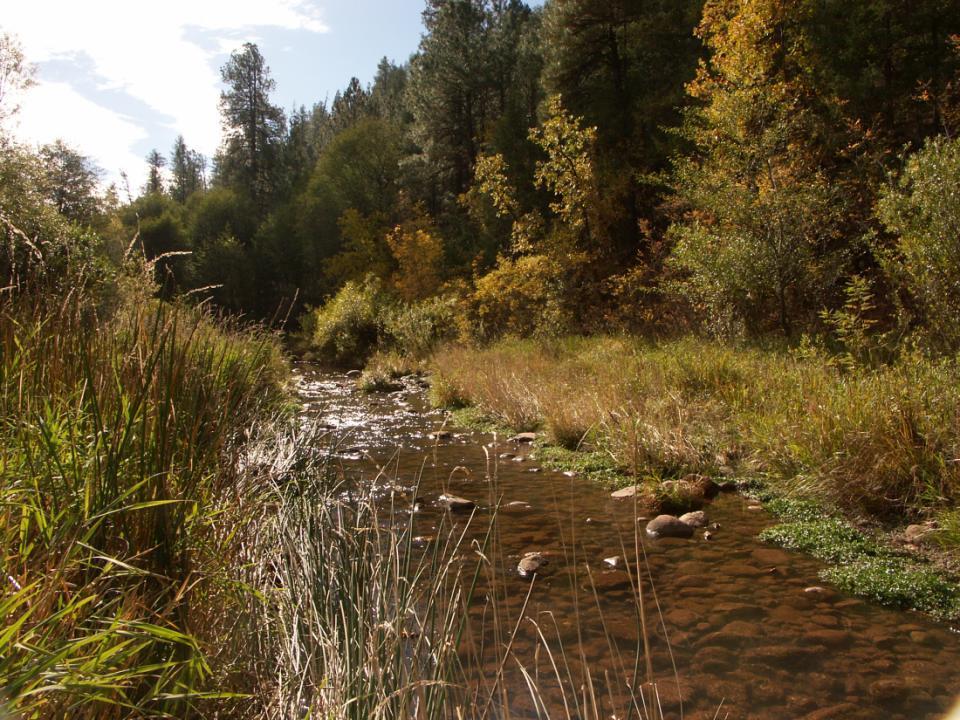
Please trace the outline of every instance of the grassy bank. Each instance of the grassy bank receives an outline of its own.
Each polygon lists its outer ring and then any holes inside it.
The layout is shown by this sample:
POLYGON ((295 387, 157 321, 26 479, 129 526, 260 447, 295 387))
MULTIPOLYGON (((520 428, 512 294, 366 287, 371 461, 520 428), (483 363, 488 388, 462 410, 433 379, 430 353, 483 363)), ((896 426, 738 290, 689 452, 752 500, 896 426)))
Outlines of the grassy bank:
MULTIPOLYGON (((765 498, 786 497, 811 501, 822 515, 842 518, 858 526, 896 532, 909 523, 930 522, 917 553, 931 555, 948 566, 956 564, 956 505, 960 492, 960 365, 910 356, 896 364, 875 369, 842 369, 816 353, 795 354, 725 346, 693 339, 653 345, 635 339, 606 337, 535 341, 505 341, 484 349, 448 348, 433 357, 434 399, 439 405, 474 408, 494 422, 516 430, 542 430, 549 445, 579 452, 549 451, 572 466, 585 450, 619 469, 620 484, 642 480, 654 487, 661 481, 693 473, 750 480, 765 498)), ((894 604, 927 606, 897 599, 892 591, 888 600, 894 604)), ((953 602, 951 589, 940 606, 953 602)), ((846 585, 868 595, 851 580, 846 585)))
POLYGON ((257 490, 243 479, 237 462, 247 437, 282 405, 286 367, 273 336, 229 328, 202 311, 132 296, 110 319, 97 318, 97 303, 84 299, 79 289, 65 297, 24 295, 0 307, 0 529, 3 539, 3 591, 0 606, 5 628, 0 637, 0 690, 15 715, 35 718, 188 717, 205 704, 243 690, 253 668, 242 640, 247 597, 239 583, 257 490))

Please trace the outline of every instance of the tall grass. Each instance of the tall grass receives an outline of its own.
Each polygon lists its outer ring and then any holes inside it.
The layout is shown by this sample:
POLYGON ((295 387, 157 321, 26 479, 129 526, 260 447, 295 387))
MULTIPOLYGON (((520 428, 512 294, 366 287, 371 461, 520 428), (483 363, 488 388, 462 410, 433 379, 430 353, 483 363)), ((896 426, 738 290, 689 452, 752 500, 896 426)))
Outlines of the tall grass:
POLYGON ((234 659, 218 657, 220 637, 232 610, 242 602, 242 593, 232 586, 246 503, 235 471, 237 454, 252 423, 279 403, 285 370, 276 342, 269 336, 228 330, 201 311, 136 298, 111 319, 98 320, 93 305, 79 291, 60 298, 19 296, 0 307, 0 530, 3 542, 3 591, 0 595, 0 690, 12 711, 25 717, 66 717, 85 718, 190 716, 205 699, 230 693, 219 675, 234 659))
POLYGON ((443 396, 480 406, 504 422, 517 428, 546 427, 555 443, 568 445, 580 434, 613 455, 628 472, 665 476, 690 471, 716 472, 729 466, 746 473, 763 473, 791 488, 831 501, 843 509, 897 518, 923 510, 950 508, 960 496, 960 366, 953 360, 936 361, 909 355, 895 365, 847 371, 816 355, 804 357, 756 349, 727 347, 692 339, 656 345, 625 338, 583 338, 552 341, 506 341, 485 349, 447 348, 432 360, 443 396))

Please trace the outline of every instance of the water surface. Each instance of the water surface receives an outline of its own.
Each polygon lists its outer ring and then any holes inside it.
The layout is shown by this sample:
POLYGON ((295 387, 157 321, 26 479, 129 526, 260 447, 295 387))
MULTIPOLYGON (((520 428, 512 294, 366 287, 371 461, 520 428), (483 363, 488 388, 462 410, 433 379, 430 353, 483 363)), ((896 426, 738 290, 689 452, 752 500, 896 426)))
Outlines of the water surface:
MULTIPOLYGON (((296 372, 306 414, 319 417, 339 438, 338 456, 347 472, 380 485, 385 495, 412 501, 413 488, 422 501, 416 520, 418 532, 429 544, 447 510, 436 499, 445 492, 475 501, 478 513, 467 529, 468 537, 483 540, 490 511, 498 505, 496 533, 486 553, 499 578, 494 589, 482 583, 470 610, 474 621, 465 649, 482 663, 488 678, 496 675, 505 645, 511 648, 504 670, 507 714, 519 717, 577 717, 572 691, 604 717, 630 718, 630 697, 640 692, 649 656, 657 682, 657 695, 666 717, 837 720, 876 718, 911 720, 942 717, 960 693, 960 636, 953 628, 916 613, 893 611, 841 594, 819 580, 820 561, 759 543, 755 536, 774 521, 739 496, 723 495, 706 508, 710 522, 720 524, 706 541, 701 530, 690 540, 643 540, 641 574, 645 577, 649 654, 644 656, 634 572, 606 566, 605 557, 630 557, 629 569, 637 570, 634 527, 644 527, 631 502, 614 500, 596 483, 540 468, 533 450, 488 435, 445 426, 445 414, 428 408, 422 382, 407 378, 404 389, 389 394, 361 395, 351 378, 303 365, 296 372), (549 561, 533 582, 515 572, 517 561, 527 552, 541 552, 549 561), (523 674, 535 678, 543 696, 533 699, 523 674), (443 427, 454 435, 440 440, 431 435, 443 427), (493 631, 495 610, 504 633, 493 631), (566 692, 559 692, 558 669, 566 692)), ((465 561, 476 562, 468 546, 464 548, 465 561)), ((455 516, 459 528, 469 523, 466 516, 455 516)))

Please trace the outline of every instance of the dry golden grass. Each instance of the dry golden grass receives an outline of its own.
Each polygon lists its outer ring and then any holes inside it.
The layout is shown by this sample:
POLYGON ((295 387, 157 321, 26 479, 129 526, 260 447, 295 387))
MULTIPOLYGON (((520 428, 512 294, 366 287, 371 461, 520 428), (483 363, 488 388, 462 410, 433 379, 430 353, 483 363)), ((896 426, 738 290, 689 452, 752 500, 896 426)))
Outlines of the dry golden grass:
POLYGON ((728 465, 745 474, 759 473, 846 508, 894 517, 923 508, 950 508, 960 494, 960 369, 955 361, 936 361, 910 356, 891 366, 847 372, 816 355, 800 357, 781 352, 736 348, 690 339, 655 346, 627 338, 578 338, 547 341, 505 341, 485 349, 447 348, 432 359, 441 400, 449 398, 478 406, 516 429, 546 427, 554 443, 574 448, 587 433, 617 456, 618 461, 642 474, 669 475, 692 471, 715 472, 728 465))

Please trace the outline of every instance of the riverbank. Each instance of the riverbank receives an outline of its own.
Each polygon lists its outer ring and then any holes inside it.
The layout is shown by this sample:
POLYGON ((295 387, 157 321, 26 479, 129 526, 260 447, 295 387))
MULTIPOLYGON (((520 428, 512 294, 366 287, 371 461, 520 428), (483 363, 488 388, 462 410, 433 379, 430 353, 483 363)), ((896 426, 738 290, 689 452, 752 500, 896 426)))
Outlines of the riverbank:
POLYGON ((879 369, 846 369, 811 351, 803 355, 727 346, 690 339, 655 346, 635 339, 606 337, 535 341, 505 341, 484 349, 446 348, 432 357, 434 403, 451 408, 472 408, 458 415, 461 421, 482 419, 515 431, 541 431, 546 447, 541 451, 555 464, 620 485, 640 484, 656 497, 664 482, 693 474, 737 482, 741 489, 765 501, 785 522, 764 538, 842 565, 824 575, 845 590, 891 605, 920 609, 945 618, 960 613, 960 592, 952 577, 958 568, 960 471, 956 458, 960 457, 960 370, 955 362, 912 357, 879 369))
POLYGON ((256 536, 263 490, 243 463, 247 451, 289 400, 285 387, 289 370, 273 334, 229 324, 201 309, 127 292, 114 311, 103 313, 103 296, 85 294, 80 284, 67 296, 24 294, 0 304, 0 529, 3 539, 3 591, 0 607, 6 630, 0 637, 0 714, 35 717, 193 717, 212 704, 228 708, 234 694, 247 692, 262 660, 250 651, 257 634, 248 589, 251 539, 256 536))

